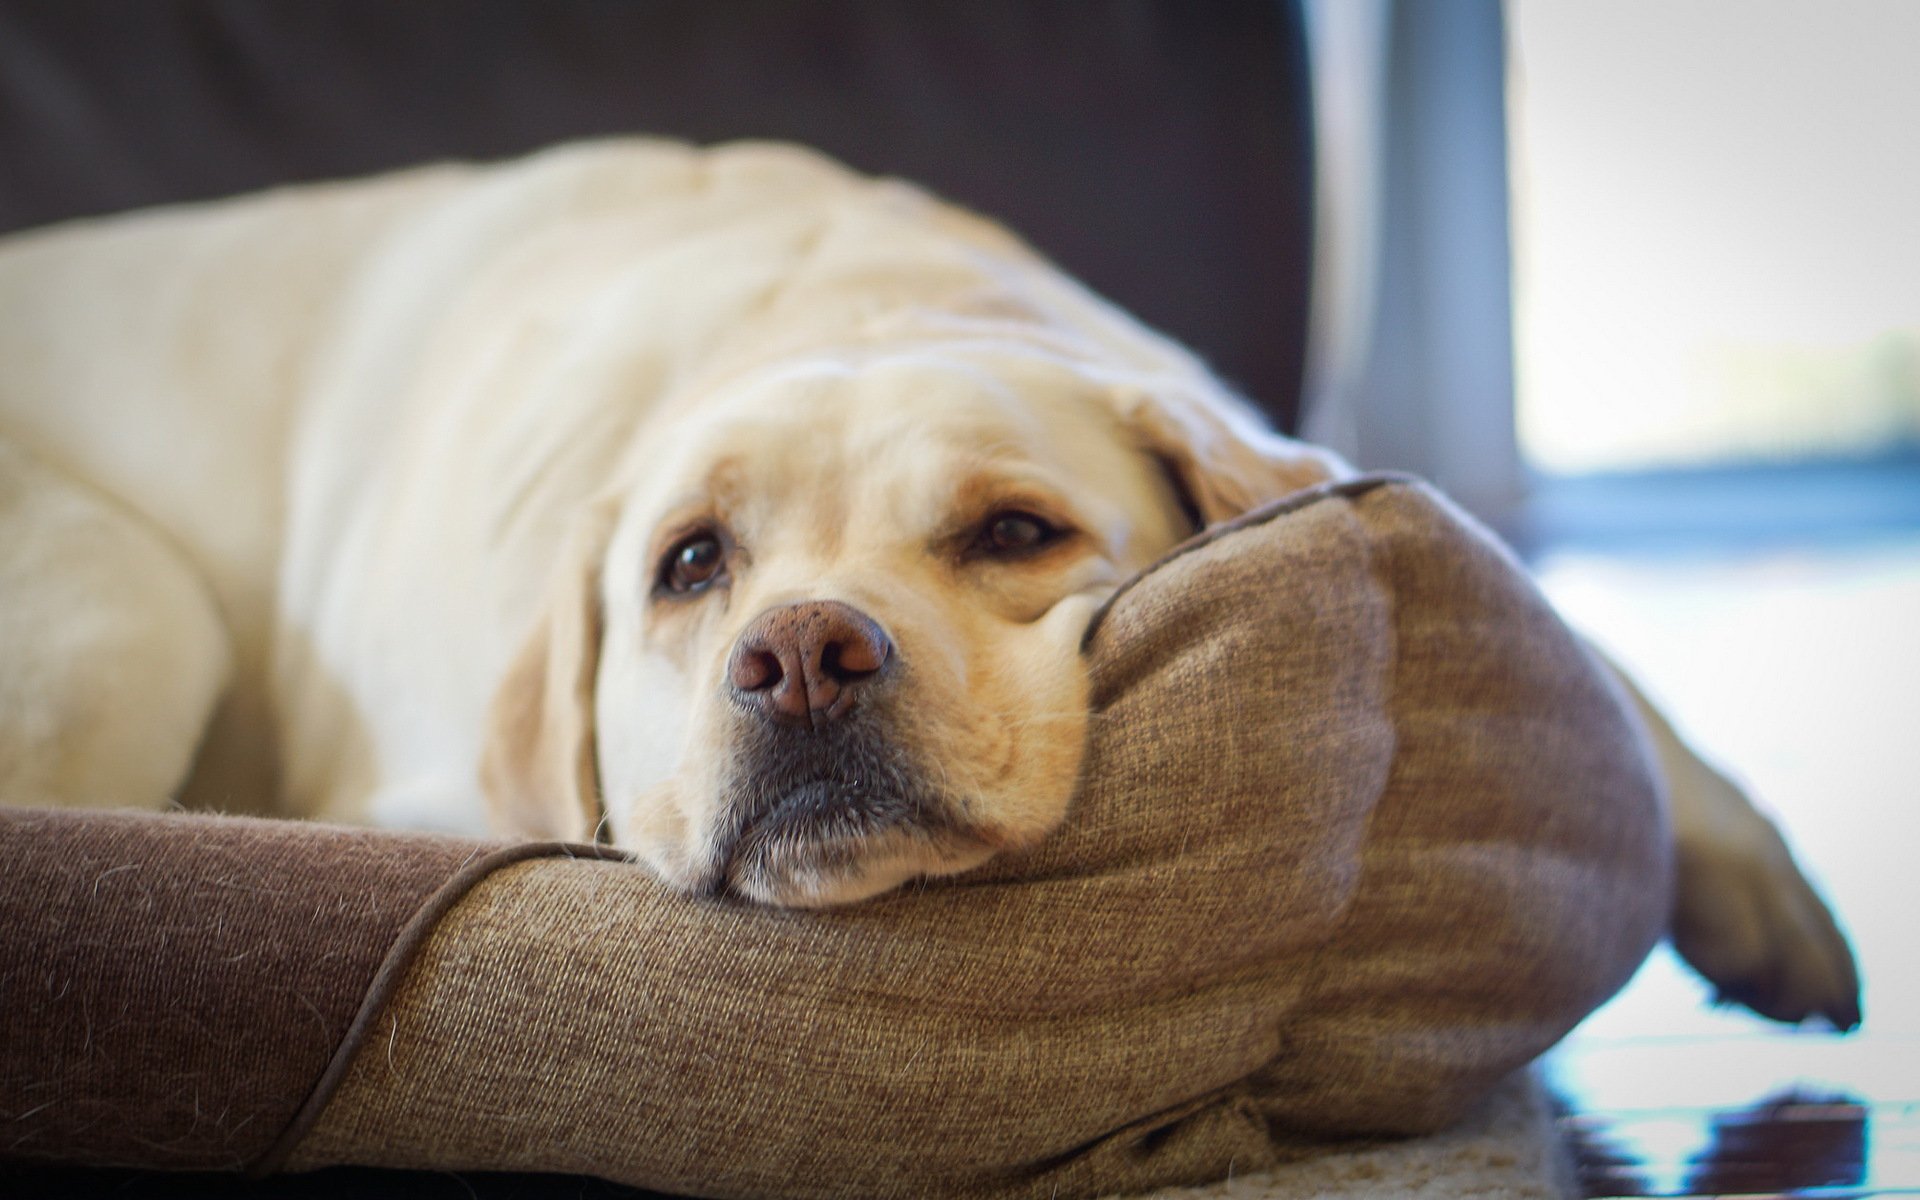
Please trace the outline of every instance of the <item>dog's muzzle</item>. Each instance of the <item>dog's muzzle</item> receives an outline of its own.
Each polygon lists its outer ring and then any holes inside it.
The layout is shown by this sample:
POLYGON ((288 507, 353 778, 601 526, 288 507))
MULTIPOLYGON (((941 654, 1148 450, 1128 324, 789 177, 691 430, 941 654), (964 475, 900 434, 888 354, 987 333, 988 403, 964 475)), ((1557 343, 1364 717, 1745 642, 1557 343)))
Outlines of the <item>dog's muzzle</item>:
POLYGON ((953 805, 928 780, 897 736, 896 713, 905 670, 896 647, 879 624, 850 605, 824 601, 787 605, 761 614, 743 631, 728 658, 723 686, 736 711, 730 768, 724 777, 701 890, 713 896, 731 892, 764 896, 817 887, 825 880, 859 873, 863 859, 883 843, 896 852, 903 840, 934 847, 967 840, 953 805))

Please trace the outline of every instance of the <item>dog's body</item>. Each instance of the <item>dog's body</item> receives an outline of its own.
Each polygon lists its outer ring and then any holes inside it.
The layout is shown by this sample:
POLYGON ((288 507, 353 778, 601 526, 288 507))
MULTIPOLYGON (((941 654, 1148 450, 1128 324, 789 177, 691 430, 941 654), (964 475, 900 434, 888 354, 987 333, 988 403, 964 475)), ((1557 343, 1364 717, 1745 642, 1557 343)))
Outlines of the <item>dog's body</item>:
MULTIPOLYGON (((0 243, 0 797, 15 803, 253 806, 266 796, 282 814, 479 831, 483 778, 498 828, 581 838, 603 825, 675 884, 794 904, 857 900, 913 876, 961 870, 1056 825, 1077 775, 1086 704, 1078 634, 1104 594, 1193 528, 1345 470, 1333 457, 1262 431, 1195 359, 1083 291, 993 225, 790 148, 621 142, 571 147, 494 168, 451 167, 51 230, 0 243)), ((1772 1015, 1848 1017, 1855 987, 1846 948, 1769 825, 1649 714, 1675 800, 1683 877, 1676 939, 1718 984, 1772 1015)))

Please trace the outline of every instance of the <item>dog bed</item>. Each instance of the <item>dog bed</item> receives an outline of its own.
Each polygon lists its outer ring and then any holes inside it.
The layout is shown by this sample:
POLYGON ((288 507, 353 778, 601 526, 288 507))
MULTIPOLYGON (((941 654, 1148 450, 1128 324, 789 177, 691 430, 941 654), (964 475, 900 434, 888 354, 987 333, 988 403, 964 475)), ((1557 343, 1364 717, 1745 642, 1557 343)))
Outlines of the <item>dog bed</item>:
POLYGON ((208 816, 0 810, 0 1155, 23 1161, 274 1171, 335 1164, 583 1173, 670 1192, 717 1196, 1085 1196, 1195 1183, 1305 1159, 1351 1139, 1440 1129, 1556 1039, 1625 981, 1665 926, 1671 877, 1666 828, 1640 737, 1617 692, 1504 551, 1424 485, 1378 477, 1315 488, 1195 538, 1118 592, 1088 635, 1097 711, 1082 786, 1066 826, 1035 850, 846 910, 801 913, 678 897, 609 852, 208 816))

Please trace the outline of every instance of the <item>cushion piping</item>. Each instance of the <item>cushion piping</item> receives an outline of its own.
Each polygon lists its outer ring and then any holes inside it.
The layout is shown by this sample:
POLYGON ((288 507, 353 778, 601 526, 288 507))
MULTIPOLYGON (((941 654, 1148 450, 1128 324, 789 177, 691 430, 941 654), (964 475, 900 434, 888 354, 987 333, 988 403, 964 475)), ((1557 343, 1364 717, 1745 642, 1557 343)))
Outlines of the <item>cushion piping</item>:
POLYGON ((1116 602, 1136 585, 1178 558, 1199 550, 1230 534, 1274 520, 1330 498, 1352 498, 1385 485, 1424 485, 1424 480, 1412 474, 1393 471, 1379 471, 1343 479, 1327 481, 1289 494, 1221 523, 1210 526, 1182 542, 1123 582, 1095 611, 1081 640, 1082 653, 1090 647, 1095 635, 1116 602))
POLYGON ((295 1149, 329 1103, 367 1037, 426 942, 446 914, 479 883, 501 868, 534 858, 561 857, 627 862, 630 855, 606 846, 546 841, 513 844, 470 859, 420 905, 394 940, 373 977, 354 1018, 304 1102, 274 1142, 246 1169, 249 1176, 259 1178, 276 1172, 295 1149))

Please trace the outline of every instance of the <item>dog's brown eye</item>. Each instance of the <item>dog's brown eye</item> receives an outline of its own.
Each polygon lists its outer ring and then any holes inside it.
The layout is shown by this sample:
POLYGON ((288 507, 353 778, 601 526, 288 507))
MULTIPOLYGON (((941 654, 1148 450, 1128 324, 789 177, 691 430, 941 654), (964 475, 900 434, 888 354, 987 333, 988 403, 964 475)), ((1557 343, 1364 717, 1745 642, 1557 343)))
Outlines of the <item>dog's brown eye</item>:
POLYGON ((719 576, 725 563, 725 549, 719 537, 711 531, 702 531, 682 539, 667 552, 662 561, 659 582, 661 587, 675 593, 690 593, 703 590, 719 576))
POLYGON ((1059 538, 1063 532, 1038 516, 1023 511, 1010 511, 993 515, 981 530, 979 545, 982 552, 995 557, 1018 557, 1041 549, 1059 538))

